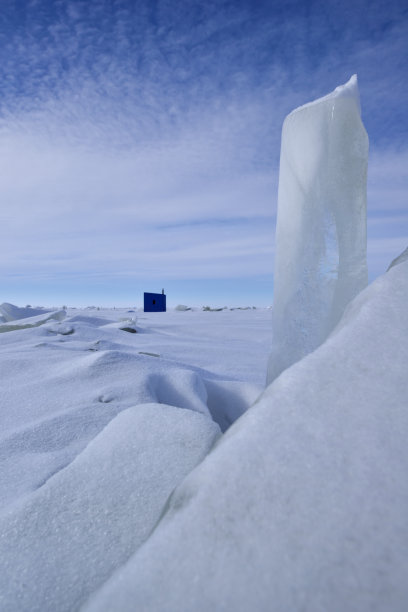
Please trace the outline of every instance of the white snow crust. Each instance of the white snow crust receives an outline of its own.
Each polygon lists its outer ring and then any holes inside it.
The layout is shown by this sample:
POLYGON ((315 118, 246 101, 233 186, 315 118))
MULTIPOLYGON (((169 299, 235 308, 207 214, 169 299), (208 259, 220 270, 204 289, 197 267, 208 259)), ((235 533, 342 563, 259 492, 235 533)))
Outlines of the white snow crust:
POLYGON ((134 315, 127 319, 123 311, 83 311, 71 310, 63 321, 48 320, 38 327, 25 327, 33 318, 20 319, 21 328, 0 335, 0 369, 1 375, 0 398, 0 509, 33 492, 55 473, 67 466, 106 425, 122 410, 147 403, 159 403, 196 411, 211 419, 211 412, 223 431, 254 402, 262 390, 262 377, 266 364, 270 331, 270 317, 269 312, 239 313, 168 312, 161 316, 141 314, 137 323, 134 315), (137 330, 131 334, 123 329, 137 330))
POLYGON ((219 434, 219 429, 213 421, 194 411, 157 404, 143 404, 123 411, 111 421, 67 467, 48 479, 33 495, 0 515, 0 557, 3 561, 0 576, 0 606, 2 610, 23 610, 34 612, 77 610, 90 593, 102 584, 117 566, 123 564, 134 551, 148 536, 158 520, 168 497, 177 484, 205 457, 219 434))
POLYGON ((63 310, 63 320, 53 311, 22 309, 7 304, 8 332, 0 334, 0 559, 0 610, 5 611, 76 611, 99 586, 133 554, 154 528, 172 491, 206 455, 222 432, 254 402, 262 390, 262 382, 270 341, 270 312, 206 312, 128 313, 123 310, 63 310))
POLYGON ((271 314, 269 310, 175 311, 151 313, 117 310, 68 310, 63 320, 51 319, 34 328, 23 325, 34 314, 18 319, 24 327, 0 335, 0 609, 5 612, 131 611, 171 612, 221 610, 371 612, 388 610, 405 612, 408 595, 408 446, 408 379, 405 372, 408 359, 408 261, 397 257, 395 266, 351 301, 335 330, 319 348, 286 370, 263 392, 262 385, 271 339, 271 314))
POLYGON ((286 612, 290 610, 344 612, 405 611, 408 598, 408 407, 408 311, 408 262, 401 263, 373 283, 352 302, 332 335, 315 351, 290 368, 271 384, 251 409, 233 425, 204 460, 172 494, 165 515, 144 545, 116 572, 82 610, 88 612, 145 610, 151 612, 246 610, 286 612))

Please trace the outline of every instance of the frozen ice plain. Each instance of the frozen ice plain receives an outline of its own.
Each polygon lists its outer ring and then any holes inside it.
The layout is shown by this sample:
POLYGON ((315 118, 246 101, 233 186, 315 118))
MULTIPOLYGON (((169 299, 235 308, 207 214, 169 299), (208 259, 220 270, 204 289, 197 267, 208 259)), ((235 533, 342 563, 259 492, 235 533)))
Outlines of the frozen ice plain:
POLYGON ((389 271, 356 296, 322 344, 286 370, 263 391, 264 374, 271 340, 270 311, 175 312, 152 314, 112 311, 35 312, 5 304, 0 310, 0 360, 1 381, 0 508, 0 609, 6 611, 237 611, 405 611, 408 598, 408 381, 406 376, 408 355, 408 262, 405 254, 395 259, 389 271))

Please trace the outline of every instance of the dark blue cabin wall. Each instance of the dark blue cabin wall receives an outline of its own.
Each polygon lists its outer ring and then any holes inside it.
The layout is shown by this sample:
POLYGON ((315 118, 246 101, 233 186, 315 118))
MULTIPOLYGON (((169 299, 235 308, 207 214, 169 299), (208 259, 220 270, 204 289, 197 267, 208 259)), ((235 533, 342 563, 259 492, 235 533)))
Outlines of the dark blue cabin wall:
POLYGON ((148 293, 144 292, 144 312, 166 312, 166 295, 162 293, 148 293))

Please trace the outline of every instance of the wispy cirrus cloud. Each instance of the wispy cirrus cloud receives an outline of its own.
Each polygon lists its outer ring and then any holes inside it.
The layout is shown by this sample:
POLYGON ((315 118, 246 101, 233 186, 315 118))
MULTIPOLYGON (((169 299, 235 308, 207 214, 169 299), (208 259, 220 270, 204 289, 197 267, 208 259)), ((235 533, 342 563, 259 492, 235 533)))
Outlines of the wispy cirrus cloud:
MULTIPOLYGON (((329 91, 359 71, 364 119, 370 136, 372 157, 369 190, 369 214, 387 216, 399 211, 402 222, 406 219, 405 144, 407 129, 405 114, 407 95, 401 58, 407 45, 405 12, 398 3, 319 3, 294 3, 194 1, 66 0, 7 3, 0 16, 1 65, 0 136, 1 249, 0 268, 3 277, 24 283, 35 277, 49 280, 42 285, 47 292, 55 281, 69 275, 83 288, 93 279, 123 277, 134 279, 234 279, 271 275, 281 123, 285 115, 296 106, 329 91)), ((396 226, 390 223, 368 225, 375 242, 372 275, 377 275, 394 242, 396 226)))

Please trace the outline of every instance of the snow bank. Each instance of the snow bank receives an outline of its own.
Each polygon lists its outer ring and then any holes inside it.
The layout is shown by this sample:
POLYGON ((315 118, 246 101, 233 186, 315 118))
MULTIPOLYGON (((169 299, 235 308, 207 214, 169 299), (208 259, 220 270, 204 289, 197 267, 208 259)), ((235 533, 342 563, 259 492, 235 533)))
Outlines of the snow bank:
POLYGON ((232 426, 210 454, 173 493, 165 515, 149 539, 82 609, 87 612, 145 610, 153 611, 266 610, 320 610, 362 612, 379 610, 405 611, 408 598, 408 409, 408 381, 406 365, 408 361, 408 261, 396 266, 361 293, 348 308, 339 326, 322 346, 284 372, 264 393, 254 406, 232 426))
POLYGON ((210 419, 196 412, 157 404, 147 404, 131 408, 118 415, 88 446, 70 465, 51 478, 27 499, 0 515, 0 557, 3 561, 0 576, 0 607, 2 611, 59 612, 76 610, 92 591, 108 578, 115 568, 125 562, 147 537, 157 522, 169 495, 178 483, 204 458, 219 435, 219 429, 210 419))
POLYGON ((280 164, 274 283, 273 329, 274 333, 273 346, 268 368, 268 383, 277 377, 283 370, 315 349, 325 340, 339 320, 346 306, 367 284, 366 243, 366 185, 368 150, 368 137, 361 120, 357 78, 355 74, 350 81, 325 97, 296 109, 286 117, 283 125, 280 164))
POLYGON ((261 393, 260 386, 234 381, 226 381, 210 379, 204 379, 204 383, 207 391, 207 405, 213 419, 220 427, 223 433, 254 403, 261 393))
POLYGON ((137 354, 134 348, 123 343, 135 336, 114 328, 97 327, 69 320, 63 323, 53 323, 17 334, 6 334, 8 343, 0 353, 0 369, 2 373, 0 428, 0 509, 39 487, 49 476, 68 465, 105 426, 120 412, 132 406, 150 402, 167 404, 201 413, 211 420, 207 404, 207 393, 204 381, 194 369, 183 368, 168 361, 137 354))

